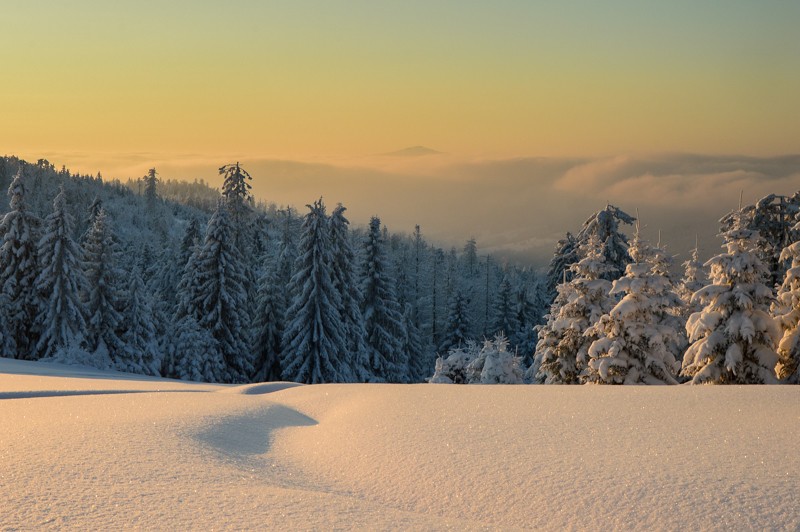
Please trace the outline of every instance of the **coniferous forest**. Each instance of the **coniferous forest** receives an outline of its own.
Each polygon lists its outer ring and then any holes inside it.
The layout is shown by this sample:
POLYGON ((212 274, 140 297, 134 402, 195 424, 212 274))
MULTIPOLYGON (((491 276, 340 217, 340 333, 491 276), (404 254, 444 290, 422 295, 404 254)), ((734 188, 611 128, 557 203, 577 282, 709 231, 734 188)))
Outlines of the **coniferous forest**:
POLYGON ((636 218, 611 205, 589 216, 583 226, 559 241, 547 271, 535 272, 481 253, 474 238, 458 248, 444 249, 427 242, 419 225, 409 234, 391 231, 374 216, 366 227, 352 227, 344 205, 326 205, 321 197, 300 210, 255 201, 250 192, 251 175, 237 163, 220 167, 223 184, 219 192, 200 180, 192 183, 165 180, 153 169, 139 179, 119 182, 57 169, 45 159, 32 164, 8 156, 0 159, 0 189, 9 191, 0 223, 0 344, 4 357, 62 362, 186 380, 233 383, 285 380, 301 382, 578 383, 635 384, 799 382, 800 296, 800 196, 769 196, 720 219, 723 250, 704 263, 697 250, 679 265, 662 245, 642 239, 636 218))

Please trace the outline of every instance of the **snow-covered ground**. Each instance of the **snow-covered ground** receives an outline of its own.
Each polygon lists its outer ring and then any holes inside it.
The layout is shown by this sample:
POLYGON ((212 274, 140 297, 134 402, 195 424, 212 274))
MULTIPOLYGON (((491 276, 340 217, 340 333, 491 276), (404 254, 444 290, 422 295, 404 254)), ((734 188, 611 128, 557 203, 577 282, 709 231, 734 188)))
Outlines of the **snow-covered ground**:
POLYGON ((78 528, 83 529, 357 528, 366 529, 409 528, 418 529, 461 528, 786 529, 800 529, 800 386, 697 387, 374 385, 330 385, 298 386, 278 383, 235 387, 188 383, 0 359, 0 529, 78 528))

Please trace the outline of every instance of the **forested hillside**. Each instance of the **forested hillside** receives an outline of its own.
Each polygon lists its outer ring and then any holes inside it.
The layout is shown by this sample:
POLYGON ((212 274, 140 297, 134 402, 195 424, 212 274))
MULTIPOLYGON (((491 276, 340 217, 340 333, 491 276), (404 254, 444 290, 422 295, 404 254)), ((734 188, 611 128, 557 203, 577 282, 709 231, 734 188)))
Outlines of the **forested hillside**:
POLYGON ((8 203, 2 202, 0 268, 3 356, 33 360, 45 358, 156 375, 221 382, 285 379, 305 382, 356 381, 419 382, 433 373, 435 354, 471 340, 506 334, 516 352, 532 358, 536 326, 546 307, 538 276, 529 269, 504 264, 482 253, 473 239, 460 248, 443 249, 427 242, 419 226, 410 234, 389 231, 376 217, 364 228, 351 228, 344 206, 327 207, 320 199, 299 210, 255 202, 249 192, 250 175, 237 164, 223 166, 224 187, 219 192, 202 181, 186 183, 162 179, 154 169, 138 180, 108 181, 99 176, 75 175, 44 160, 33 164, 10 157, 0 158, 0 189, 8 191, 8 203))

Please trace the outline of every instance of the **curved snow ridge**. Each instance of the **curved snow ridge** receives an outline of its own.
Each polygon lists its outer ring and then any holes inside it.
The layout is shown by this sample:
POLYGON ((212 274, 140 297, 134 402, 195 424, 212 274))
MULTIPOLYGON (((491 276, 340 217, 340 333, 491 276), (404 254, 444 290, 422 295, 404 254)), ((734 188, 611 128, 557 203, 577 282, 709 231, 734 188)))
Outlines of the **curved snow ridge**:
POLYGON ((305 384, 293 382, 267 382, 263 383, 249 384, 225 388, 218 390, 219 393, 224 393, 246 395, 262 395, 300 386, 305 386, 305 384))

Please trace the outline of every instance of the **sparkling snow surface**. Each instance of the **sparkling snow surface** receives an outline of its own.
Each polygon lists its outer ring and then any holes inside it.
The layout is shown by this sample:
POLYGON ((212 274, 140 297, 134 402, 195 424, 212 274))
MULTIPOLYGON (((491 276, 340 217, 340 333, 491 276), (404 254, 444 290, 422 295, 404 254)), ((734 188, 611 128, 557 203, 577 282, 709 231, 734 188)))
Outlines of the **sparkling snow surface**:
POLYGON ((186 383, 0 358, 0 529, 80 528, 89 529, 363 528, 471 528, 778 529, 800 529, 800 386, 698 387, 379 385, 297 385, 274 383, 236 387, 186 383))

